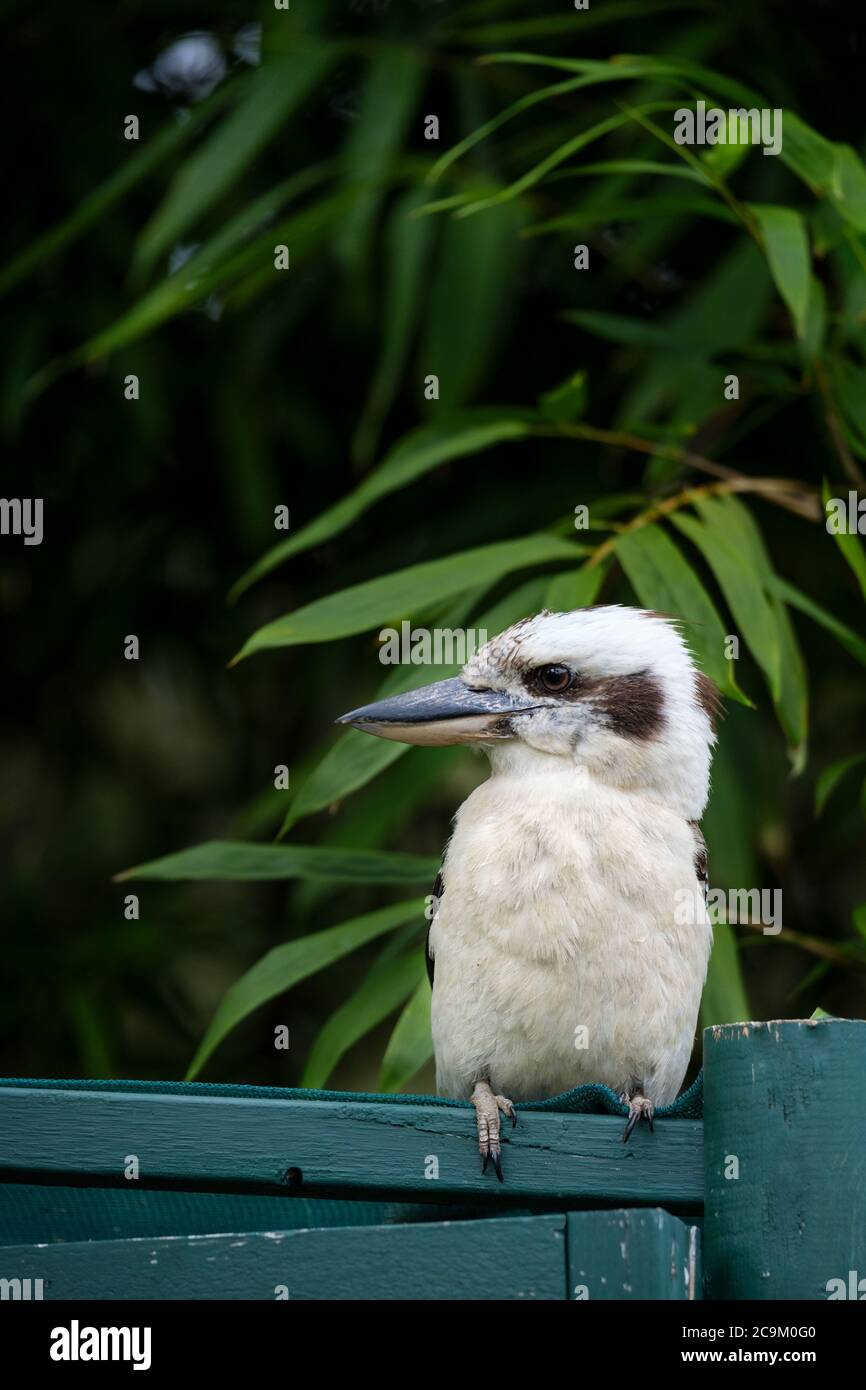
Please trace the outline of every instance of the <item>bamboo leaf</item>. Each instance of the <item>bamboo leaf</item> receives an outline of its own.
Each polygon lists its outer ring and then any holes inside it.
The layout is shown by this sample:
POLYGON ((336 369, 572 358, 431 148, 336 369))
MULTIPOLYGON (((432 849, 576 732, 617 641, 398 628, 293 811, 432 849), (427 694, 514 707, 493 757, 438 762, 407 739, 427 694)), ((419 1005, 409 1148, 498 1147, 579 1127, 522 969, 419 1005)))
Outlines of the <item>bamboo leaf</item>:
POLYGON ((805 614, 833 635, 840 644, 862 665, 866 666, 866 641, 863 637, 780 576, 774 574, 768 582, 769 588, 787 604, 805 614))
POLYGON ((385 255, 382 349, 379 360, 353 442, 353 456, 364 463, 369 462, 376 450, 381 426, 396 395, 421 308, 435 224, 430 219, 415 216, 425 201, 421 190, 411 189, 395 202, 387 223, 385 255))
POLYGON ((781 696, 781 642, 775 615, 758 575, 747 563, 747 557, 732 544, 725 508, 709 504, 702 509, 706 519, 703 523, 686 514, 674 514, 671 519, 676 526, 700 551, 713 573, 740 630, 757 663, 765 673, 774 702, 781 696))
POLYGON ((833 792, 848 772, 855 767, 861 766, 866 760, 866 753, 858 753, 836 761, 822 771, 816 784, 814 814, 817 818, 824 810, 833 792))
POLYGON ((717 611, 698 577, 671 539, 657 524, 622 533, 616 540, 616 553, 639 599, 646 607, 670 613, 684 620, 683 636, 705 673, 713 679, 722 691, 745 705, 751 703, 737 687, 733 674, 733 663, 725 658, 725 631, 717 611))
MULTIPOLYGON (((610 133, 630 123, 634 117, 632 111, 607 117, 563 143, 516 180, 496 193, 466 204, 456 212, 455 217, 462 219, 514 199, 539 183, 545 176, 581 150, 610 133)), ((675 104, 653 102, 634 109, 638 112, 644 114, 675 110, 675 104)))
POLYGON ((368 65, 360 97, 360 111, 344 147, 343 154, 348 181, 363 185, 335 240, 335 249, 345 262, 357 267, 367 255, 378 211, 386 189, 387 171, 403 142, 421 91, 423 70, 414 53, 405 47, 387 48, 373 57, 368 65))
POLYGON ((736 939, 731 925, 716 922, 713 929, 713 946, 701 1003, 700 1016, 701 1028, 749 1019, 750 1012, 743 982, 736 939))
POLYGON ((467 222, 450 219, 444 228, 429 294, 429 306, 419 359, 425 376, 431 373, 439 377, 439 403, 454 409, 472 398, 486 378, 501 349, 513 303, 508 287, 513 283, 526 248, 519 235, 524 223, 524 211, 518 206, 498 208, 488 216, 467 222))
POLYGON ((379 1090, 384 1093, 399 1092, 433 1056, 433 1048, 430 1026, 431 992, 427 979, 423 978, 400 1015, 385 1051, 379 1079, 379 1090))
POLYGON ((834 144, 810 127, 793 112, 785 110, 783 116, 783 141, 780 157, 815 193, 826 198, 843 219, 860 232, 866 231, 866 170, 856 152, 848 145, 834 144))
POLYGON ((583 73, 623 65, 631 77, 683 79, 694 87, 729 97, 748 106, 761 106, 766 104, 758 93, 727 76, 685 57, 671 58, 632 54, 614 57, 606 62, 595 60, 555 57, 522 51, 518 52, 498 52, 485 55, 484 63, 504 63, 546 67, 569 72, 583 73))
POLYGON ((276 241, 290 242, 295 260, 299 260, 310 250, 320 244, 323 230, 347 207, 347 194, 341 193, 325 198, 274 226, 261 237, 229 259, 199 270, 198 256, 144 295, 122 316, 66 357, 48 368, 31 385, 31 395, 41 389, 62 372, 103 358, 154 331, 158 326, 204 299, 215 290, 249 270, 264 265, 272 282, 280 273, 273 268, 273 247, 276 241))
POLYGON ((446 601, 472 587, 493 582, 510 573, 556 561, 566 562, 587 549, 545 534, 490 545, 418 565, 360 584, 312 603, 261 628, 248 640, 235 662, 264 649, 333 640, 383 625, 398 615, 427 610, 434 604, 446 601))
POLYGON ((544 599, 544 607, 554 612, 567 612, 592 605, 595 601, 606 574, 607 567, 604 562, 597 565, 585 564, 580 568, 557 575, 550 581, 544 599))
POLYGON ((749 208, 756 218, 763 237, 769 266, 777 287, 792 316, 798 337, 805 335, 811 283, 811 267, 808 237, 803 217, 790 207, 750 204, 749 208))
POLYGON ((229 596, 233 599, 289 558, 322 543, 343 531, 378 500, 412 483, 441 464, 457 458, 472 456, 498 444, 523 438, 529 433, 530 423, 513 415, 479 410, 461 414, 446 421, 421 427, 403 438, 357 488, 298 532, 267 551, 235 584, 229 596))
POLYGON ((115 881, 146 879, 171 881, 209 880, 269 881, 301 878, 324 879, 347 883, 365 884, 425 882, 438 871, 438 860, 421 856, 331 847, 292 845, 281 846, 249 843, 212 841, 186 849, 125 871, 116 876, 115 881))
POLYGON ((371 970, 359 988, 332 1014, 315 1038, 301 1079, 301 1086, 316 1089, 323 1086, 344 1054, 359 1040, 395 1011, 417 987, 424 972, 422 954, 416 949, 411 952, 382 962, 371 970))
POLYGON ((164 201, 142 232, 136 256, 138 270, 146 269, 193 225, 242 173, 324 75, 337 56, 337 44, 309 44, 295 54, 268 62, 247 80, 243 99, 197 152, 181 167, 164 201))
POLYGON ((543 418, 560 423, 569 423, 579 419, 585 414, 588 403, 588 389, 587 374, 585 370, 578 370, 558 386, 544 393, 539 399, 539 411, 543 418))
POLYGON ((239 1023, 263 1004, 283 993, 298 983, 376 938, 423 914, 424 899, 416 899, 367 914, 326 930, 286 943, 271 950, 229 988, 218 1007, 189 1067, 187 1079, 194 1078, 220 1043, 239 1023))
POLYGON ((801 770, 805 760, 808 729, 808 679, 804 660, 790 616, 772 584, 776 577, 760 531, 751 513, 738 498, 729 495, 711 501, 702 497, 696 503, 699 513, 706 519, 716 516, 731 544, 742 558, 742 564, 759 577, 772 611, 780 652, 779 665, 780 685, 775 701, 776 711, 790 747, 795 770, 801 770))
POLYGON ((205 101, 186 113, 183 120, 176 118, 168 123, 136 153, 125 157, 114 174, 98 186, 66 217, 10 261, 0 274, 0 293, 4 292, 29 274, 43 261, 54 255, 78 238, 182 146, 187 143, 229 102, 235 101, 244 89, 241 82, 221 86, 205 101))

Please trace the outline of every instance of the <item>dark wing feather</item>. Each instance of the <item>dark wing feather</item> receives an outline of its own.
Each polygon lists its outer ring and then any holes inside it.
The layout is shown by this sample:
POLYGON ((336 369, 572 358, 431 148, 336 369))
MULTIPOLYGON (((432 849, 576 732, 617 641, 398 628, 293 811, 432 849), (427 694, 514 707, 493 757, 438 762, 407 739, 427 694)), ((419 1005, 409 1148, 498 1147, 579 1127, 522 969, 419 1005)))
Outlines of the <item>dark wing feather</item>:
MULTIPOLYGON (((430 946, 430 932, 433 921, 428 929, 425 945, 425 961, 429 983, 432 989, 434 981, 435 965, 430 946)), ((434 905, 433 917, 435 915, 444 890, 444 884, 441 869, 436 878, 433 891, 434 905)))
POLYGON ((689 822, 695 838, 695 854, 694 861, 696 876, 703 889, 705 904, 708 896, 708 856, 706 843, 698 821, 689 822))

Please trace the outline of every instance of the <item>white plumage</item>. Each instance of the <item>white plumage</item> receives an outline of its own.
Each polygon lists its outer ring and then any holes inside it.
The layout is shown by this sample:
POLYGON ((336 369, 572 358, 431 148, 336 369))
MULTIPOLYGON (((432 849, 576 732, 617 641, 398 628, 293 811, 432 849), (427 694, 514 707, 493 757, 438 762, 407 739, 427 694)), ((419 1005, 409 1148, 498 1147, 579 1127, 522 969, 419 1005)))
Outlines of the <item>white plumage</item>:
POLYGON ((602 1081, 620 1094, 636 1084, 654 1104, 667 1104, 676 1096, 690 1057, 712 938, 708 917, 677 925, 681 889, 700 901, 693 822, 699 820, 707 799, 712 726, 698 699, 695 670, 681 636, 671 623, 638 610, 608 607, 567 614, 545 614, 505 632, 476 654, 464 671, 465 682, 519 693, 520 672, 557 662, 601 678, 649 671, 662 689, 663 724, 658 733, 641 739, 612 732, 592 697, 518 717, 519 737, 487 744, 492 776, 459 809, 443 867, 443 895, 429 938, 436 966, 432 1018, 438 1088, 444 1095, 468 1097, 479 1078, 516 1101, 551 1096, 583 1082, 602 1081))
MULTIPOLYGON (((628 1099, 637 1095, 648 1111, 674 1100, 688 1066, 713 934, 701 895, 703 842, 696 827, 707 800, 713 734, 711 683, 697 671, 676 624, 659 614, 606 605, 564 614, 543 613, 509 628, 474 655, 459 678, 346 716, 347 721, 387 737, 427 743, 478 742, 490 757, 491 775, 459 808, 442 868, 443 890, 428 940, 435 967, 432 1014, 438 1088, 443 1095, 470 1098, 480 1086, 517 1102, 551 1096, 585 1082, 603 1082, 628 1099), (700 907, 689 916, 676 909, 685 897, 700 907)), ((498 1165, 498 1114, 486 1116, 495 1133, 494 1162, 498 1165)))

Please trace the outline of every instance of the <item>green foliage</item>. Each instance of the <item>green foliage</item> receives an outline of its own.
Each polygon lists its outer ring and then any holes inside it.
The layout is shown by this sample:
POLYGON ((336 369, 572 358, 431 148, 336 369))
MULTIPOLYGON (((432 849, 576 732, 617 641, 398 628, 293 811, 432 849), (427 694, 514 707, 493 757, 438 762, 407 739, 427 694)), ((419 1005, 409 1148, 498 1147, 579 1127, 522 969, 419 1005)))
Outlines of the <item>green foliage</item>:
MULTIPOLYGON (((426 828, 411 777, 399 775, 404 746, 331 730, 332 717, 364 699, 452 674, 456 668, 399 669, 382 682, 371 632, 405 618, 498 630, 537 608, 633 601, 677 615, 698 661, 737 708, 722 733, 709 819, 710 862, 730 885, 780 875, 796 900, 796 860, 815 832, 796 780, 807 769, 809 724, 817 741, 817 812, 843 814, 831 794, 863 756, 853 696, 840 725, 809 700, 836 701, 866 661, 862 614, 866 565, 859 535, 826 533, 823 504, 862 485, 866 443, 866 172, 855 144, 832 141, 797 115, 799 71, 780 69, 754 7, 635 2, 531 15, 504 0, 376 15, 346 17, 327 4, 266 17, 262 65, 235 71, 182 122, 173 116, 75 209, 30 242, 0 275, 0 290, 11 291, 125 212, 135 233, 121 287, 7 381, 7 415, 36 414, 76 368, 134 371, 139 361, 158 363, 150 380, 195 371, 183 354, 204 309, 217 303, 222 377, 202 389, 227 401, 212 436, 225 476, 224 528, 237 509, 254 535, 219 573, 238 601, 225 642, 243 638, 237 680, 276 681, 249 668, 290 670, 290 703, 306 711, 289 797, 256 791, 245 813, 254 833, 292 835, 302 819, 307 845, 212 841, 144 863, 124 880, 292 882, 288 917, 304 934, 273 948, 225 993, 189 1071, 195 1075, 237 1024, 278 995, 387 932, 398 933, 371 964, 364 955, 339 1009, 331 1001, 307 1060, 304 1084, 322 1085, 353 1046, 400 1010, 380 1070, 383 1089, 404 1087, 429 1059, 429 999, 419 946, 421 902, 382 907, 324 931, 310 929, 321 904, 370 886, 433 882, 438 853, 403 853, 426 828), (673 111, 696 102, 784 107, 784 145, 778 161, 742 144, 693 150, 672 140, 673 111), (293 530, 274 544, 269 508, 290 495, 293 530), (422 138, 424 115, 441 112, 441 145, 422 138), (573 269, 574 242, 590 246, 592 274, 573 269), (574 502, 589 504, 589 528, 575 536, 574 502), (168 256, 190 238, 192 254, 174 270, 168 256), (277 245, 290 247, 290 271, 275 268, 277 245), (423 381, 438 376, 439 397, 425 400, 423 381), (742 644, 736 665, 725 646, 732 633, 742 644), (760 793, 748 783, 761 761, 760 793), (351 118, 328 118, 345 101, 351 118)), ((721 923, 703 1007, 704 1023, 733 1020, 782 1005, 761 974, 748 978, 747 932, 721 923)), ((822 928, 790 918, 773 950, 808 966, 826 936, 833 956, 819 982, 846 990, 855 885, 848 885, 841 918, 822 900, 822 928)), ((441 841, 461 785, 454 760, 442 757, 427 777, 441 841)), ((93 1067, 107 1053, 79 988, 67 1012, 93 1067)), ((153 404, 144 407, 144 472, 167 432, 153 404)), ((801 914, 819 911, 814 897, 801 896, 801 914)), ((230 735, 242 742, 256 713, 230 735)))

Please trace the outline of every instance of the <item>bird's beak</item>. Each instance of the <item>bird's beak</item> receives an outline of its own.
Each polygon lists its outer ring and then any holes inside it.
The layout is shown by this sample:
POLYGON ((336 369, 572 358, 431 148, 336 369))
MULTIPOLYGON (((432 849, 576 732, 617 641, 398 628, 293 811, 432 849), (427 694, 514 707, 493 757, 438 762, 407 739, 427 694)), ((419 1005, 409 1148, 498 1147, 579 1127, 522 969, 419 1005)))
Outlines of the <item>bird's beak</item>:
POLYGON ((385 699, 344 714, 336 722, 366 731, 384 738, 416 745, 441 746, 506 738, 510 736, 509 717, 536 707, 500 691, 472 689, 458 676, 385 699))

